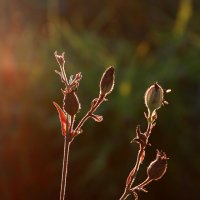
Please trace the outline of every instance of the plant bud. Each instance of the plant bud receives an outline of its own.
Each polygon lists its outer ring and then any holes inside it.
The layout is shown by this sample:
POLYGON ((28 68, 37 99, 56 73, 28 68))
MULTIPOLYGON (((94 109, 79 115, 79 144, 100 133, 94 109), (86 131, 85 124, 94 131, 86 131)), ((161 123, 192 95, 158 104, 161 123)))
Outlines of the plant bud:
POLYGON ((64 95, 63 106, 63 110, 65 110, 68 114, 72 116, 77 114, 80 108, 81 107, 77 96, 74 91, 70 91, 72 92, 67 93, 64 95))
POLYGON ((100 94, 105 95, 109 94, 113 90, 115 79, 114 81, 115 77, 115 73, 114 73, 115 71, 113 67, 109 67, 109 69, 108 67, 104 73, 103 73, 100 83, 100 94))
POLYGON ((147 90, 145 94, 145 104, 148 109, 151 115, 155 110, 156 110, 160 108, 163 102, 164 96, 162 87, 156 83, 154 85, 150 86, 147 90))
POLYGON ((161 152, 157 150, 157 155, 155 160, 151 162, 148 168, 147 167, 147 172, 149 180, 157 180, 161 178, 163 178, 161 177, 165 174, 167 167, 167 162, 168 158, 167 158, 165 153, 163 152, 161 152))

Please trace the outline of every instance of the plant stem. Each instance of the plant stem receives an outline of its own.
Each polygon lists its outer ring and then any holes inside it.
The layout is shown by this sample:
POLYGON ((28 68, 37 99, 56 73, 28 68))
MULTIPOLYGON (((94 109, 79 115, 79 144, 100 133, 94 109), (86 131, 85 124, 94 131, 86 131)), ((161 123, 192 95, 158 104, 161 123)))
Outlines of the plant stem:
POLYGON ((130 192, 129 192, 125 189, 124 193, 123 194, 119 200, 123 200, 127 199, 127 198, 130 194, 130 192))
POLYGON ((145 151, 141 146, 140 144, 140 148, 138 152, 137 159, 137 160, 133 169, 133 170, 129 173, 133 175, 131 175, 132 181, 131 180, 130 184, 126 185, 125 190, 123 194, 120 199, 121 200, 125 200, 131 193, 131 191, 130 190, 132 185, 134 181, 140 166, 141 162, 141 158, 143 154, 144 150, 145 151))
POLYGON ((135 179, 141 163, 141 158, 145 150, 145 148, 140 145, 140 148, 137 156, 137 160, 134 168, 134 172, 132 176, 132 180, 130 184, 129 186, 128 184, 129 189, 130 189, 135 179))
MULTIPOLYGON (((135 179, 137 175, 137 173, 139 169, 142 162, 142 157, 145 152, 146 145, 148 144, 148 139, 151 133, 151 131, 153 127, 151 122, 148 122, 148 126, 146 132, 147 140, 145 145, 140 144, 140 147, 137 155, 137 159, 134 167, 130 173, 129 174, 130 178, 131 176, 131 181, 126 186, 123 194, 119 200, 123 200, 127 199, 128 196, 132 194, 131 188, 135 179)), ((137 187, 138 186, 134 187, 137 188, 137 187)), ((146 183, 145 181, 144 183, 146 183)))
POLYGON ((65 136, 64 141, 64 149, 63 160, 62 175, 61 183, 60 196, 60 200, 64 200, 65 198, 65 194, 66 182, 68 167, 68 162, 69 150, 71 142, 72 141, 68 140, 65 136))
POLYGON ((152 180, 148 178, 141 183, 135 187, 134 186, 133 191, 138 188, 144 187, 145 186, 149 184, 152 180))
POLYGON ((95 110, 96 112, 96 110, 105 99, 104 100, 105 96, 104 95, 100 95, 97 101, 94 106, 93 105, 87 114, 86 112, 86 114, 81 120, 75 129, 75 131, 79 130, 87 120, 92 115, 95 110))
MULTIPOLYGON (((75 116, 71 116, 70 121, 69 133, 68 136, 72 136, 72 138, 70 137, 65 137, 64 140, 64 150, 63 161, 62 176, 61 183, 60 196, 60 200, 64 200, 65 198, 66 179, 67 178, 68 164, 69 148, 74 136, 72 135, 73 127, 75 116)), ((84 116, 77 126, 75 130, 75 131, 80 129, 88 118, 92 116, 91 115, 98 107, 104 100, 105 95, 100 95, 96 103, 93 107, 91 107, 90 111, 84 116)))

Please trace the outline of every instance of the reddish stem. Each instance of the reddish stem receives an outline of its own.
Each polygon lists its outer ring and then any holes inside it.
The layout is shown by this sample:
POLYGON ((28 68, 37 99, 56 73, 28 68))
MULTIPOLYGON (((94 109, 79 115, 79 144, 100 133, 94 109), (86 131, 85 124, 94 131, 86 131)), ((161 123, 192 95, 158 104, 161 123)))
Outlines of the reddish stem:
POLYGON ((63 159, 62 176, 61 183, 60 196, 60 200, 64 200, 65 198, 66 181, 67 177, 68 167, 68 163, 69 151, 70 145, 73 139, 73 135, 72 134, 73 130, 73 126, 75 118, 75 115, 74 115, 70 117, 70 122, 69 131, 67 135, 67 136, 64 137, 64 150, 63 159))
POLYGON ((152 181, 152 180, 148 178, 143 181, 143 182, 136 186, 132 189, 130 190, 134 191, 134 190, 142 188, 147 185, 152 181))
POLYGON ((100 95, 96 103, 94 104, 96 105, 93 105, 83 118, 81 120, 75 129, 75 132, 79 130, 80 130, 83 125, 87 120, 90 116, 91 117, 94 112, 95 110, 96 112, 96 110, 105 99, 105 95, 100 95))
POLYGON ((141 163, 141 158, 143 154, 143 153, 145 150, 145 148, 140 145, 140 148, 138 152, 137 159, 135 165, 133 169, 130 173, 129 176, 131 176, 131 180, 129 184, 126 185, 125 190, 122 196, 121 196, 120 200, 125 200, 130 194, 131 196, 131 190, 130 190, 133 183, 135 179, 141 163))
POLYGON ((60 200, 64 200, 65 198, 65 194, 66 182, 68 167, 68 162, 69 150, 71 142, 65 137, 64 140, 64 151, 63 160, 62 175, 61 183, 60 196, 60 200))
MULTIPOLYGON (((151 133, 152 127, 152 123, 148 122, 148 126, 146 132, 147 140, 145 145, 142 145, 140 142, 140 148, 137 155, 137 159, 134 167, 131 172, 130 171, 128 178, 129 176, 131 177, 131 181, 129 181, 129 182, 126 186, 123 194, 120 199, 121 200, 123 200, 128 199, 126 198, 132 194, 131 188, 134 181, 136 177, 138 171, 140 167, 142 159, 141 159, 145 150, 146 146, 148 143, 148 139, 151 133)), ((137 187, 136 185, 135 189, 137 187)))

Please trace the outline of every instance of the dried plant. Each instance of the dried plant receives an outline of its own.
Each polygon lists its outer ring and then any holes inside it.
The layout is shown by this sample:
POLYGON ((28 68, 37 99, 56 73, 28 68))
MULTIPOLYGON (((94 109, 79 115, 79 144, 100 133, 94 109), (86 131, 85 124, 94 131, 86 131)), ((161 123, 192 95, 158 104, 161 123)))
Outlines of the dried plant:
POLYGON ((94 119, 97 122, 101 122, 103 119, 103 117, 95 114, 94 113, 99 106, 105 101, 108 94, 112 91, 114 87, 115 77, 115 72, 113 67, 107 68, 102 77, 100 83, 100 87, 99 96, 91 101, 91 106, 89 110, 75 127, 75 119, 78 112, 80 111, 81 107, 78 97, 76 93, 78 89, 80 81, 82 77, 81 73, 78 73, 74 76, 72 76, 68 79, 66 75, 64 66, 65 64, 64 52, 60 56, 55 51, 55 56, 58 63, 60 67, 60 71, 54 70, 60 76, 62 83, 64 83, 65 88, 61 90, 63 94, 63 105, 62 109, 56 102, 53 102, 58 112, 60 120, 62 133, 64 137, 64 148, 63 163, 62 174, 60 194, 60 200, 65 200, 65 195, 66 181, 68 169, 68 158, 70 145, 74 138, 82 132, 82 128, 85 122, 90 118, 94 119))
MULTIPOLYGON (((159 180, 165 174, 167 167, 167 161, 168 159, 165 153, 161 151, 157 150, 157 152, 156 159, 150 163, 149 167, 147 169, 147 178, 141 183, 135 186, 133 186, 133 184, 136 178, 139 169, 145 157, 146 147, 151 145, 149 143, 149 138, 152 132, 153 127, 156 125, 157 114, 157 110, 163 105, 168 103, 164 100, 164 92, 164 91, 161 86, 156 83, 155 83, 147 89, 147 90, 144 97, 146 107, 147 107, 148 114, 144 113, 147 120, 147 124, 148 124, 146 131, 142 134, 139 124, 136 128, 136 137, 130 142, 135 142, 139 144, 139 149, 135 165, 129 174, 126 181, 126 184, 124 192, 120 199, 120 200, 124 200, 131 195, 133 195, 135 199, 136 200, 138 200, 138 193, 141 192, 147 192, 145 188, 144 187, 154 180, 159 180)), ((169 92, 172 90, 166 90, 165 92, 169 92)))

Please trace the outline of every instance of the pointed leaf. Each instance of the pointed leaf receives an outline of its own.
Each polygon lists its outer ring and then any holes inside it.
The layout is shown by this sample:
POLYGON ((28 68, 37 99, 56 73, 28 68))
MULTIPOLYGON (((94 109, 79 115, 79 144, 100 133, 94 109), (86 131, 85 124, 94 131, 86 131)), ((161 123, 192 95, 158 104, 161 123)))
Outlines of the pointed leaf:
POLYGON ((58 104, 55 102, 53 102, 53 103, 56 108, 58 112, 61 125, 62 135, 65 136, 66 136, 67 132, 67 128, 68 124, 67 122, 67 118, 65 114, 58 104))
POLYGON ((97 122, 101 122, 103 120, 103 116, 97 115, 92 114, 92 118, 97 122))

